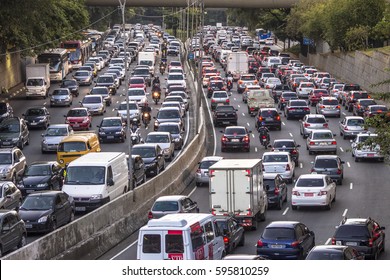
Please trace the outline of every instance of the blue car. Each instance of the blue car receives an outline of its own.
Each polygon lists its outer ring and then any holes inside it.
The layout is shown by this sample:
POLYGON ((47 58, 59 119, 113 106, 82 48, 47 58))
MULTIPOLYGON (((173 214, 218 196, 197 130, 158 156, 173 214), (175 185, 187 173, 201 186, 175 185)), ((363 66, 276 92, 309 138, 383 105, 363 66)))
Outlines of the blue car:
POLYGON ((270 223, 264 230, 260 238, 257 243, 257 254, 268 259, 282 259, 286 260, 293 259, 305 259, 308 253, 315 245, 315 236, 314 232, 309 230, 307 226, 302 223, 295 221, 276 221, 270 223))

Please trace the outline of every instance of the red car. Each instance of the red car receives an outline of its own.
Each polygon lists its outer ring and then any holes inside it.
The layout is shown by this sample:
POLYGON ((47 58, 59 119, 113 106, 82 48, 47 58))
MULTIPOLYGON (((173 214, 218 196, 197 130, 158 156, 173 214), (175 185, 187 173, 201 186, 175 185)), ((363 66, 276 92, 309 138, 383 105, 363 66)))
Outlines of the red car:
POLYGON ((91 115, 88 111, 87 108, 73 108, 68 111, 67 115, 63 116, 67 119, 65 119, 65 123, 70 125, 73 129, 74 130, 87 130, 91 127, 92 119, 91 115))
POLYGON ((129 88, 144 88, 142 89, 146 90, 146 86, 145 79, 142 77, 131 77, 129 80, 129 85, 128 83, 129 88))
POLYGON ((328 97, 330 96, 328 90, 324 89, 311 89, 313 90, 309 93, 308 100, 308 104, 312 106, 314 106, 318 103, 322 96, 323 97, 328 97))

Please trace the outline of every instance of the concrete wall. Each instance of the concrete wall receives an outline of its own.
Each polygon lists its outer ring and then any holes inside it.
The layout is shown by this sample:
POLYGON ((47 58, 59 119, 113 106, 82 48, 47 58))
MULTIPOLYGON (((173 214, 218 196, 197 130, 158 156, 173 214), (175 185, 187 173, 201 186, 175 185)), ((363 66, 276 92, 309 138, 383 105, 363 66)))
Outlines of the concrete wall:
POLYGON ((35 63, 35 59, 32 57, 21 58, 19 52, 14 54, 10 54, 1 57, 2 59, 0 62, 0 88, 5 87, 7 90, 14 87, 25 81, 25 68, 27 64, 35 63))
MULTIPOLYGON (((162 173, 136 189, 125 194, 120 197, 75 221, 51 233, 4 257, 3 260, 37 260, 60 259, 74 260, 77 259, 95 259, 126 238, 137 230, 147 222, 147 214, 156 198, 163 195, 180 194, 184 189, 193 180, 197 164, 205 154, 205 125, 202 125, 199 134, 195 136, 193 140, 174 162, 167 167, 166 171, 162 173)), ((200 122, 204 124, 203 117, 200 122)))
POLYGON ((330 73, 337 78, 345 82, 356 83, 361 85, 366 90, 372 92, 390 92, 390 86, 389 84, 373 88, 372 89, 371 85, 385 80, 390 79, 390 54, 379 51, 374 51, 367 53, 359 51, 351 53, 337 53, 315 54, 311 54, 307 57, 300 56, 301 61, 309 65, 314 65, 319 69, 330 73))

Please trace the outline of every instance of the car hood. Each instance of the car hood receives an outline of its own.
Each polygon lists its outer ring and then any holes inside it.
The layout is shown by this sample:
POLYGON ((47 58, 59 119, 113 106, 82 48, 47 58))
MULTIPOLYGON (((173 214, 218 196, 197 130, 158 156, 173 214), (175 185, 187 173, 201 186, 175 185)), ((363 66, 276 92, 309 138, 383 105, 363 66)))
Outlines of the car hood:
POLYGON ((112 132, 121 131, 122 129, 122 127, 101 127, 99 130, 99 132, 112 132))
POLYGON ((1 140, 6 139, 15 138, 19 138, 20 134, 20 132, 15 132, 17 133, 0 133, 0 138, 1 140))
POLYGON ((50 175, 46 175, 44 176, 27 176, 22 178, 22 181, 24 185, 36 185, 41 183, 45 183, 49 181, 51 177, 50 175))
POLYGON ((154 162, 156 158, 155 157, 149 158, 143 158, 145 157, 142 158, 145 164, 149 164, 153 162, 153 160, 154 162))
POLYGON ((45 116, 25 116, 24 119, 29 122, 35 120, 40 120, 45 119, 45 116))
MULTIPOLYGON (((77 121, 81 121, 85 119, 83 118, 88 118, 88 116, 82 116, 78 117, 69 117, 65 118, 69 121, 73 121, 71 122, 77 121)), ((50 136, 49 138, 51 138, 50 136)))
POLYGON ((52 209, 46 210, 26 210, 20 209, 19 212, 21 219, 25 221, 32 220, 32 221, 37 220, 42 217, 48 215, 52 213, 52 209))

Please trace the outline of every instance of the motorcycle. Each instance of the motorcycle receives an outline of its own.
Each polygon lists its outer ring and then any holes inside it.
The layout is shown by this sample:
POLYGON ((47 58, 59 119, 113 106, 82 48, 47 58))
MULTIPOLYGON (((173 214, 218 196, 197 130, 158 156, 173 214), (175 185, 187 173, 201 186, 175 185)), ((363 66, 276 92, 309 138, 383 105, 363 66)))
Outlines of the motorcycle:
POLYGON ((162 76, 165 72, 165 66, 161 65, 163 66, 160 66, 160 73, 162 76))
POLYGON ((228 80, 227 83, 227 87, 228 91, 232 91, 231 90, 233 86, 233 85, 232 81, 228 80))
POLYGON ((142 116, 142 120, 145 127, 146 128, 150 122, 151 118, 151 116, 149 112, 144 112, 142 116))
POLYGON ((142 142, 142 139, 140 133, 140 128, 138 126, 138 121, 137 119, 133 119, 131 122, 130 135, 130 137, 132 145, 138 144, 142 142))
POLYGON ((270 138, 268 129, 265 127, 260 127, 259 130, 259 138, 261 145, 263 145, 266 150, 270 143, 270 138))
POLYGON ((157 105, 161 97, 161 93, 158 91, 154 91, 152 95, 152 99, 153 99, 156 105, 157 105))

